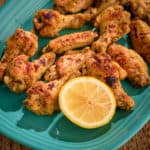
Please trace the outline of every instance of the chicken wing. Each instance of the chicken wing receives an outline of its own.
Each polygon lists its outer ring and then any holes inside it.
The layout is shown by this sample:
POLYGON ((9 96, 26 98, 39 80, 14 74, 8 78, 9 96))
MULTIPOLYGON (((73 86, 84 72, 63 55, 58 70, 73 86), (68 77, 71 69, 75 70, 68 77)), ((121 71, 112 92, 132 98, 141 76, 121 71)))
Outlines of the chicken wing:
POLYGON ((146 64, 140 55, 134 51, 123 46, 116 44, 112 44, 108 49, 107 51, 108 53, 112 58, 112 59, 120 64, 120 66, 126 70, 128 74, 128 78, 131 82, 132 84, 136 86, 140 86, 142 87, 150 84, 150 80, 148 72, 148 68, 146 64))
POLYGON ((7 72, 5 76, 4 77, 4 81, 7 86, 13 91, 17 93, 19 93, 23 92, 32 85, 35 81, 39 80, 48 68, 50 66, 54 63, 55 59, 55 54, 52 52, 42 55, 39 59, 32 61, 34 62, 29 62, 28 59, 29 57, 25 55, 20 55, 15 58, 11 63, 12 64, 9 64, 7 72))
POLYGON ((6 49, 5 47, 4 52, 0 62, 0 81, 4 79, 3 78, 7 69, 8 63, 9 63, 17 56, 21 54, 24 54, 30 57, 34 55, 36 52, 38 48, 38 39, 36 35, 31 32, 27 31, 25 31, 22 29, 18 28, 12 36, 7 40, 6 45, 6 49))
POLYGON ((87 11, 86 13, 81 13, 69 15, 64 15, 59 13, 58 11, 50 9, 43 9, 38 11, 37 11, 33 20, 35 31, 36 31, 41 35, 39 36, 46 37, 53 37, 58 36, 59 32, 64 29, 68 28, 72 29, 76 29, 80 28, 92 19, 94 14, 92 14, 90 10, 90 12, 87 11))
POLYGON ((51 114, 56 110, 58 110, 58 102, 57 98, 61 88, 68 79, 68 77, 66 76, 62 78, 61 79, 52 81, 47 83, 40 81, 37 82, 31 87, 27 90, 27 99, 24 100, 24 104, 29 110, 38 115, 47 115, 51 114))
POLYGON ((62 36, 59 37, 55 39, 50 41, 48 44, 43 50, 44 54, 46 52, 52 51, 56 53, 57 54, 59 54, 69 50, 78 48, 86 46, 93 44, 92 43, 98 35, 97 34, 97 33, 90 31, 83 31, 85 32, 80 32, 69 34, 62 36))
POLYGON ((121 5, 115 4, 107 8, 98 15, 95 22, 95 26, 99 28, 100 32, 100 36, 99 39, 92 44, 92 49, 99 52, 105 52, 107 48, 112 42, 116 41, 122 37, 130 32, 130 26, 129 28, 130 20, 130 14, 126 11, 125 11, 121 5))
POLYGON ((44 76, 44 79, 48 81, 52 81, 52 80, 61 78, 62 77, 70 74, 75 77, 82 76, 80 75, 85 75, 85 58, 84 54, 80 51, 74 51, 70 52, 69 50, 69 54, 64 55, 59 58, 55 63, 55 65, 54 65, 47 70, 44 76))
POLYGON ((118 107, 122 109, 129 110, 133 108, 134 106, 134 100, 130 97, 127 94, 123 89, 120 83, 119 77, 119 73, 116 66, 113 64, 111 59, 109 55, 105 53, 100 53, 96 54, 95 55, 93 51, 87 51, 85 54, 86 58, 86 62, 88 75, 93 76, 94 76, 99 79, 105 82, 112 90, 113 91, 116 98, 117 104, 118 107))
POLYGON ((150 26, 150 0, 129 0, 131 7, 131 9, 135 16, 140 18, 141 19, 145 20, 150 26))
POLYGON ((131 33, 130 35, 133 47, 147 62, 150 63, 150 27, 144 22, 142 20, 136 19, 135 21, 134 19, 131 23, 131 33))
POLYGON ((92 5, 94 1, 95 0, 57 0, 53 1, 55 2, 55 8, 61 12, 64 13, 69 13, 67 12, 72 13, 76 13, 82 10, 86 9, 92 5))

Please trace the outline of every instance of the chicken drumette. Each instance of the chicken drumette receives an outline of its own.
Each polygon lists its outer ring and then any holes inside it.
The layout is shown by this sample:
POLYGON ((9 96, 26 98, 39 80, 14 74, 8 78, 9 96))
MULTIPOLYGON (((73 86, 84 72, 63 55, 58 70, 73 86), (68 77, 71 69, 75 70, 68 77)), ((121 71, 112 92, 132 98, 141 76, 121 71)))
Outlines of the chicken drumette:
POLYGON ((144 21, 137 19, 136 19, 132 21, 131 24, 131 32, 130 36, 131 38, 132 44, 135 50, 149 63, 150 63, 150 28, 144 21))
POLYGON ((71 49, 74 49, 86 46, 93 44, 92 43, 98 35, 97 34, 96 32, 88 31, 83 31, 85 32, 80 32, 69 34, 62 36, 59 37, 55 39, 50 41, 48 44, 43 50, 44 54, 46 52, 52 51, 56 53, 57 54, 58 54, 62 53, 71 49))
POLYGON ((65 13, 69 13, 67 12, 71 13, 75 13, 88 8, 89 7, 93 4, 94 0, 57 0, 53 1, 55 2, 55 8, 59 10, 60 12, 65 13))
POLYGON ((6 44, 6 48, 4 49, 4 53, 1 59, 0 64, 0 81, 4 79, 3 78, 6 72, 8 64, 17 56, 21 54, 24 54, 30 57, 34 55, 36 52, 38 48, 38 40, 36 35, 31 32, 27 31, 25 31, 22 29, 18 28, 12 36, 7 40, 6 44))
POLYGON ((67 15, 60 14, 58 11, 50 9, 44 9, 37 11, 33 20, 35 30, 38 32, 39 32, 40 36, 45 37, 53 37, 58 36, 59 32, 64 29, 68 28, 72 29, 76 29, 80 28, 92 19, 95 14, 96 13, 92 14, 91 11, 88 11, 84 13, 73 14, 67 15))
POLYGON ((48 68, 49 67, 54 63, 55 59, 55 54, 52 52, 42 55, 39 59, 32 61, 34 62, 29 62, 28 59, 29 57, 25 55, 20 55, 18 56, 9 64, 6 75, 4 77, 4 81, 7 86, 13 91, 17 93, 19 93, 23 92, 32 85, 35 81, 39 80, 48 68))
POLYGON ((120 66, 126 70, 128 75, 128 79, 130 80, 132 84, 136 86, 140 86, 142 87, 150 84, 150 80, 148 72, 148 68, 146 64, 140 55, 134 51, 126 48, 126 47, 116 44, 112 44, 108 49, 107 51, 108 53, 112 58, 112 59, 120 64, 120 66))
POLYGON ((119 76, 118 68, 114 64, 109 55, 105 53, 100 53, 96 54, 91 51, 87 51, 85 54, 86 58, 86 64, 88 75, 93 76, 105 82, 112 90, 116 98, 117 106, 122 109, 129 110, 133 108, 134 106, 134 100, 129 96, 127 94, 123 89, 120 83, 119 76))
POLYGON ((99 52, 105 52, 108 46, 109 45, 113 42, 118 40, 123 36, 129 33, 130 29, 129 25, 130 23, 130 14, 126 11, 125 11, 121 5, 115 4, 113 5, 108 7, 98 15, 95 22, 95 26, 100 30, 100 35, 99 39, 92 44, 92 49, 99 52))

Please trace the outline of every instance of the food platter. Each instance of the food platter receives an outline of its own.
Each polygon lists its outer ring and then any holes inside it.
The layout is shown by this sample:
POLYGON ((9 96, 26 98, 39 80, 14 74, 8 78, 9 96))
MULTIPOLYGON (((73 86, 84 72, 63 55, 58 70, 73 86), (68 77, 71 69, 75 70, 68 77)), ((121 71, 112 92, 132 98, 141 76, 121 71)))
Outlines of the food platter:
MULTIPOLYGON (((33 114, 27 110, 23 107, 22 102, 26 96, 25 94, 15 94, 10 91, 1 81, 0 86, 0 132, 16 141, 34 149, 48 150, 49 149, 63 149, 61 150, 79 149, 83 150, 90 149, 101 149, 105 150, 110 149, 116 149, 130 139, 150 118, 150 100, 149 102, 150 94, 150 87, 140 88, 133 88, 127 80, 126 80, 121 83, 129 95, 131 95, 135 100, 136 104, 135 108, 131 111, 127 112, 126 111, 118 110, 112 121, 107 125, 103 127, 95 129, 89 130, 83 129, 76 126, 66 119, 62 113, 56 113, 51 116, 37 116, 33 114)), ((0 54, 2 54, 6 39, 14 32, 16 28, 21 27, 27 30, 31 30, 33 28, 32 23, 32 19, 36 10, 43 8, 50 8, 53 4, 53 0, 29 0, 31 1, 23 0, 19 1, 15 0, 8 0, 6 4, 0 9, 0 54)), ((45 39, 39 38, 39 51, 45 46, 50 39, 49 38, 45 39)), ((130 47, 128 37, 126 36, 118 42, 128 47, 130 47)), ((83 28, 75 31, 81 31, 94 28, 90 25, 88 25, 83 28)), ((65 30, 60 33, 65 34, 75 30, 65 30)))

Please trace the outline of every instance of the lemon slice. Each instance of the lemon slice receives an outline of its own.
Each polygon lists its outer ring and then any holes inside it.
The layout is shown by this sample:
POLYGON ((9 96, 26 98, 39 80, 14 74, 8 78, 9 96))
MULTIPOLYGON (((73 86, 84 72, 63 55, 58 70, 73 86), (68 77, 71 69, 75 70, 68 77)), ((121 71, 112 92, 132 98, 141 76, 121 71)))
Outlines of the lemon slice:
POLYGON ((63 86, 60 92, 59 97, 59 104, 60 108, 66 117, 72 122, 81 127, 86 128, 96 128, 104 125, 108 123, 112 118, 115 112, 116 106, 116 101, 113 94, 111 90, 106 84, 99 80, 95 78, 91 77, 79 77, 70 80, 63 86))

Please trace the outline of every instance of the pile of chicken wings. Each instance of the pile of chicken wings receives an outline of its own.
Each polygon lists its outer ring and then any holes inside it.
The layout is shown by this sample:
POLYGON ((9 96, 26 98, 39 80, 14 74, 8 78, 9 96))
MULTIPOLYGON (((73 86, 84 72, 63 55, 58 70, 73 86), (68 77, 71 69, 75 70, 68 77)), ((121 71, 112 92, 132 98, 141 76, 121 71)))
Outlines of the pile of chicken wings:
POLYGON ((59 110, 58 101, 59 92, 63 85, 70 79, 81 76, 92 76, 106 83, 112 90, 116 99, 118 108, 126 110, 131 110, 135 105, 134 101, 126 92, 123 88, 120 81, 127 78, 134 87, 140 87, 149 86, 150 82, 150 78, 148 72, 148 65, 150 61, 150 0, 69 0, 55 0, 53 9, 42 9, 37 11, 33 19, 34 29, 32 32, 18 28, 12 36, 8 38, 3 54, 0 61, 0 81, 3 81, 11 91, 18 93, 27 92, 27 97, 23 102, 26 107, 34 113, 40 115, 51 115, 55 110, 59 110), (42 55, 37 59, 33 61, 28 61, 38 51, 38 35, 44 38, 53 38, 41 51, 42 55), (89 23, 93 24, 97 30, 91 30, 66 34, 62 36, 58 36, 60 32, 65 29, 79 29, 89 23), (117 41, 126 35, 130 37, 133 49, 129 49, 121 45, 117 44, 117 41))

